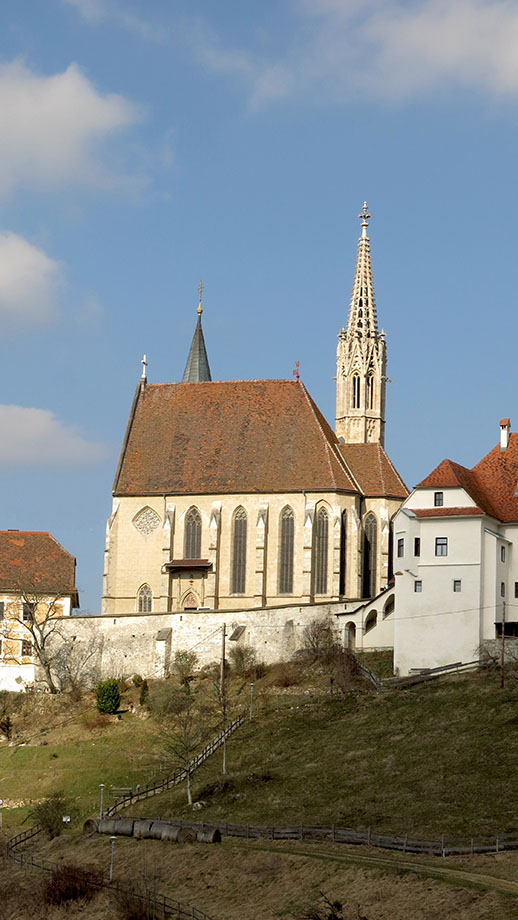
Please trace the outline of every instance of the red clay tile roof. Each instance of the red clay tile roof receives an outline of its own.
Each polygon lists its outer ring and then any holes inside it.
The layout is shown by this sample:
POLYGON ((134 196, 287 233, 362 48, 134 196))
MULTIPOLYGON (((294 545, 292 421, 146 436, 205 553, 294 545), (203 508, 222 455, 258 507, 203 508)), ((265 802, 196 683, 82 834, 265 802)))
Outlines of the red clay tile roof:
POLYGON ((11 530, 0 532, 0 590, 7 591, 47 592, 53 594, 73 595, 76 601, 75 573, 76 559, 64 549, 58 541, 47 532, 28 532, 11 530))
POLYGON ((340 453, 336 437, 300 381, 260 380, 253 381, 153 384, 136 394, 114 484, 114 495, 125 495, 242 492, 266 492, 335 490, 357 492, 358 488, 340 453))
POLYGON ((484 512, 503 522, 511 522, 518 521, 518 498, 516 494, 518 483, 518 433, 510 434, 507 450, 501 450, 499 445, 495 446, 471 471, 449 460, 443 460, 435 470, 417 486, 426 487, 445 488, 453 486, 461 486, 484 512))
POLYGON ((470 506, 472 507, 453 507, 451 508, 443 507, 420 509, 409 509, 419 518, 431 517, 432 518, 439 517, 462 516, 479 516, 485 513, 480 507, 470 506))
POLYGON ((406 498, 409 492, 381 445, 377 443, 367 444, 339 444, 340 450, 349 468, 360 486, 362 493, 367 496, 390 496, 396 498, 406 498))

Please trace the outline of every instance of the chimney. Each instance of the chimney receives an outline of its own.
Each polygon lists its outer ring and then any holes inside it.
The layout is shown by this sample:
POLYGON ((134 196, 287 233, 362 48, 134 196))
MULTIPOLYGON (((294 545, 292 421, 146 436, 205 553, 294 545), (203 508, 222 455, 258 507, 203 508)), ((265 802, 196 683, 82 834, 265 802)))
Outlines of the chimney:
POLYGON ((509 418, 504 418, 500 420, 500 450, 504 451, 507 449, 509 441, 511 423, 509 418))

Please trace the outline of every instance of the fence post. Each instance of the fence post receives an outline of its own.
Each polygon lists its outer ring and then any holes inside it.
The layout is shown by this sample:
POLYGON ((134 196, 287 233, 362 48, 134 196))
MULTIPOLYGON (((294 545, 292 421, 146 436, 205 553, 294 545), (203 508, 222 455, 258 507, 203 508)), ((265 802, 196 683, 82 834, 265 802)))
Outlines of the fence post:
POLYGON ((299 833, 299 839, 302 840, 303 838, 303 826, 301 823, 299 833))
POLYGON ((406 851, 407 844, 408 834, 406 834, 404 839, 404 843, 403 852, 407 852, 406 851))
POLYGON ((499 837, 497 834, 496 839, 496 853, 500 852, 499 851, 499 837))
POLYGON ((335 840, 335 826, 333 823, 332 828, 332 837, 333 843, 335 840))
POLYGON ((371 832, 370 826, 368 829, 367 838, 367 845, 370 846, 371 832))
POLYGON ((444 835, 443 833, 441 840, 442 857, 444 858, 446 854, 445 853, 444 839, 444 835))
POLYGON ((471 855, 473 855, 474 851, 474 845, 473 836, 471 839, 471 855))

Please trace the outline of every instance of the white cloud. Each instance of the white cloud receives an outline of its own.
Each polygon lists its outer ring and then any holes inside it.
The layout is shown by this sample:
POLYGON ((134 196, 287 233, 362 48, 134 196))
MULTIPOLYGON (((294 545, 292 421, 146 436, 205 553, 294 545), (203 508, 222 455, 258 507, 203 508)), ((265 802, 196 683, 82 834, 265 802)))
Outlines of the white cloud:
POLYGON ((150 21, 139 16, 128 9, 127 4, 123 5, 115 0, 62 0, 63 4, 73 7, 89 24, 97 24, 103 21, 111 21, 142 38, 160 44, 166 42, 170 36, 169 30, 166 26, 156 25, 150 21))
POLYGON ((28 327, 43 326, 55 317, 57 296, 63 283, 61 266, 42 251, 22 237, 12 232, 0 233, 0 324, 5 333, 28 327))
POLYGON ((108 452, 104 445, 88 441, 78 429, 64 424, 49 410, 11 405, 0 405, 0 428, 2 435, 0 442, 0 465, 33 467, 74 465, 88 463, 102 459, 108 452))
POLYGON ((281 53, 270 53, 249 47, 239 50, 228 48, 208 30, 199 28, 191 33, 193 52, 209 71, 232 73, 248 87, 251 105, 256 107, 285 98, 300 96, 318 101, 339 101, 365 94, 396 98, 410 97, 443 88, 450 90, 460 86, 502 95, 518 95, 518 8, 514 0, 321 0, 291 0, 293 20, 281 53))
POLYGON ((0 65, 0 108, 4 130, 0 131, 0 193, 6 193, 19 186, 39 186, 54 187, 65 184, 77 184, 102 188, 121 186, 133 181, 110 170, 103 162, 100 148, 110 138, 137 123, 142 116, 138 107, 120 95, 100 93, 74 63, 63 72, 48 77, 31 72, 20 60, 0 65))

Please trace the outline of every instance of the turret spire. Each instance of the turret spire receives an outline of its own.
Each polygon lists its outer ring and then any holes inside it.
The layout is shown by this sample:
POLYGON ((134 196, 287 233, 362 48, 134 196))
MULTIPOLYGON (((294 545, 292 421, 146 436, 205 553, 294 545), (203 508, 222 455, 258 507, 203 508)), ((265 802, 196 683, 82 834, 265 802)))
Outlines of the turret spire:
POLYGON ((361 235, 359 239, 356 265, 347 328, 340 331, 337 354, 337 393, 336 434, 348 443, 384 442, 386 369, 386 350, 384 333, 378 334, 377 319, 371 269, 370 240, 367 234, 368 222, 371 217, 365 201, 362 210, 358 216, 361 221, 361 235))
POLYGON ((182 382, 194 383, 211 381, 212 380, 203 333, 201 321, 201 316, 203 312, 202 303, 203 284, 201 280, 198 288, 199 296, 199 302, 197 310, 198 318, 187 360, 182 380, 182 382))

